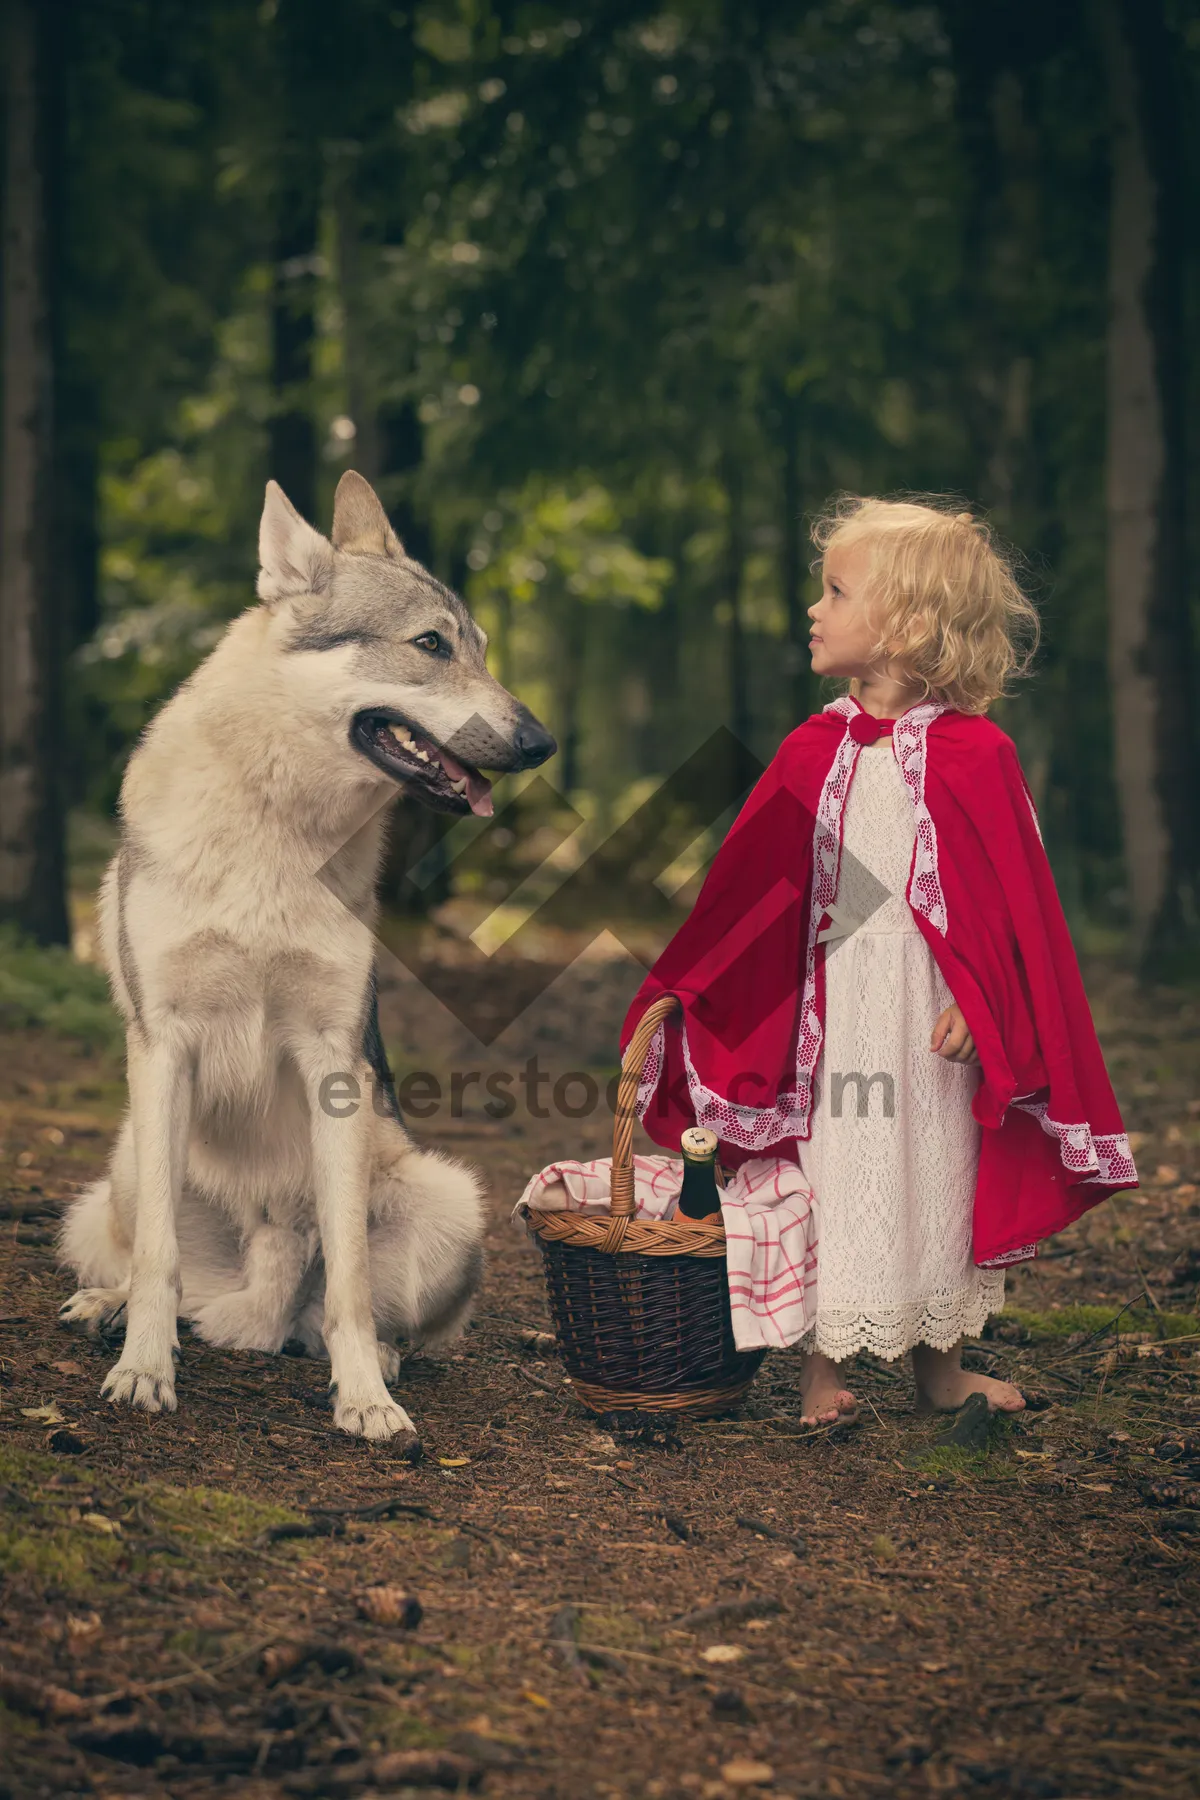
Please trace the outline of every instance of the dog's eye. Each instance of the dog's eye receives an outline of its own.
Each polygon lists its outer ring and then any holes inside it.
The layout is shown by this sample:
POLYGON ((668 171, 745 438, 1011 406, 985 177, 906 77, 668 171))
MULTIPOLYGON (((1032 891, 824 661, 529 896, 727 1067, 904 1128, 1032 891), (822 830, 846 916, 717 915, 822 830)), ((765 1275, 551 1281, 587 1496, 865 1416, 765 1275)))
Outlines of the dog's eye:
POLYGON ((435 631, 427 631, 416 637, 413 641, 415 645, 432 654, 443 654, 448 653, 448 649, 439 633, 435 631))

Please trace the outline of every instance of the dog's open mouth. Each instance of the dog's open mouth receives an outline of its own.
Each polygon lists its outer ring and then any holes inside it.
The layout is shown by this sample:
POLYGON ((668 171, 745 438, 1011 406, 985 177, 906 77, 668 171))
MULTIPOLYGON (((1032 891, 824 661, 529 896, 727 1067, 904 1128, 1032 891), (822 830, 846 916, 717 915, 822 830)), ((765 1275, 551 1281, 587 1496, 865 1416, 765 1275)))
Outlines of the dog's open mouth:
POLYGON ((470 812, 482 817, 494 814, 491 784, 478 770, 457 760, 453 755, 397 715, 368 712, 355 716, 351 737, 357 748, 379 767, 414 790, 425 803, 441 811, 470 812))

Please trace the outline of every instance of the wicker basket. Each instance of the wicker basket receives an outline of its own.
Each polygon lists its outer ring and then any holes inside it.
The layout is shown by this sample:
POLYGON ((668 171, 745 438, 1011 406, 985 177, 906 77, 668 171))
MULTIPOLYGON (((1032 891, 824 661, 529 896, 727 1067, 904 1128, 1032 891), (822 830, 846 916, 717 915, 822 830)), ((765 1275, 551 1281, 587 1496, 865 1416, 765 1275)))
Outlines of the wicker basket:
POLYGON ((674 996, 664 995, 648 1008, 629 1043, 622 1066, 615 1117, 609 1216, 527 1210, 525 1216, 542 1252, 551 1308, 566 1369, 580 1402, 594 1413, 637 1410, 672 1412, 707 1418, 728 1410, 746 1393, 766 1351, 739 1351, 734 1343, 727 1280, 725 1236, 720 1214, 699 1221, 683 1217, 662 1221, 636 1218, 632 1156, 634 1104, 645 1055, 659 1022, 679 1006, 674 996))

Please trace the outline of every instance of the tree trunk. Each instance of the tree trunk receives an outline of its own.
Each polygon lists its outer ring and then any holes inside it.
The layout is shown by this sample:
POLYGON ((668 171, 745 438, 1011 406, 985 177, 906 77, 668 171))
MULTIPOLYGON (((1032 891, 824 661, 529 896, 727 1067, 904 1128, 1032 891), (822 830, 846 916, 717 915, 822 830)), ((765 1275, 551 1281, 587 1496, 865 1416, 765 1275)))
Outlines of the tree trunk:
POLYGON ((317 448, 310 392, 315 323, 319 197, 319 168, 314 150, 306 146, 284 144, 278 165, 271 312, 271 374, 274 402, 269 431, 270 472, 303 517, 315 520, 317 448))
POLYGON ((317 501, 317 447, 311 388, 319 264, 318 239, 323 169, 321 125, 327 50, 322 37, 321 16, 286 0, 270 13, 275 123, 271 316, 271 362, 272 410, 269 426, 269 471, 305 519, 315 520, 317 501))
POLYGON ((558 604, 561 657, 560 712, 561 728, 561 758, 559 767, 563 792, 568 796, 578 787, 580 775, 580 725, 579 712, 586 648, 586 605, 574 595, 564 594, 558 604))
POLYGON ((342 318, 342 349, 347 411, 355 426, 351 465, 374 485, 381 473, 379 433, 368 365, 364 297, 363 252, 356 181, 361 146, 349 141, 339 144, 334 187, 334 212, 342 318))
POLYGON ((69 943, 61 769, 61 636, 53 558, 53 369, 48 186, 52 153, 52 47, 57 37, 59 6, 33 0, 4 0, 5 134, 2 390, 0 448, 0 913, 43 943, 69 943))
POLYGON ((781 493, 782 513, 782 561, 781 572, 787 636, 785 660, 789 730, 807 718, 811 702, 811 664, 805 611, 803 607, 802 514, 803 499, 800 466, 801 403, 796 396, 784 394, 781 399, 780 414, 783 453, 781 493))
POLYGON ((750 748, 751 726, 748 690, 745 641, 741 607, 745 560, 744 496, 741 463, 735 452, 723 457, 723 480, 726 491, 728 508, 724 593, 729 619, 728 653, 729 663, 729 699, 730 729, 738 745, 750 748))
POLYGON ((1112 180, 1109 277, 1107 510, 1108 529, 1109 655, 1114 712, 1115 754, 1136 955, 1146 973, 1168 974, 1195 945, 1196 814, 1194 736, 1191 705, 1192 663, 1186 533, 1182 296, 1184 263, 1177 95, 1169 36, 1159 0, 1096 0, 1110 99, 1112 180))

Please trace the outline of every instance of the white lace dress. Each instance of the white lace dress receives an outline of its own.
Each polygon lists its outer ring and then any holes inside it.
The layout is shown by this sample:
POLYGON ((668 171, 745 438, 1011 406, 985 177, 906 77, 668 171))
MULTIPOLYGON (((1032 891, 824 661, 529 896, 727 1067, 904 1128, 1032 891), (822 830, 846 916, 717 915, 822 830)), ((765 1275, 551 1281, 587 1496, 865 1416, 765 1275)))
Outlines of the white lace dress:
POLYGON ((928 1048, 934 1022, 953 999, 904 899, 915 837, 914 811, 887 737, 860 753, 847 802, 836 908, 839 924, 865 921, 827 946, 825 1034, 814 1099, 811 1139, 800 1145, 801 1164, 818 1206, 817 1320, 801 1346, 841 1359, 864 1349, 893 1360, 921 1341, 941 1350, 980 1331, 987 1316, 1003 1306, 1004 1272, 979 1270, 971 1259, 972 1215, 980 1130, 969 1110, 979 1077, 978 1066, 951 1063, 928 1048))

